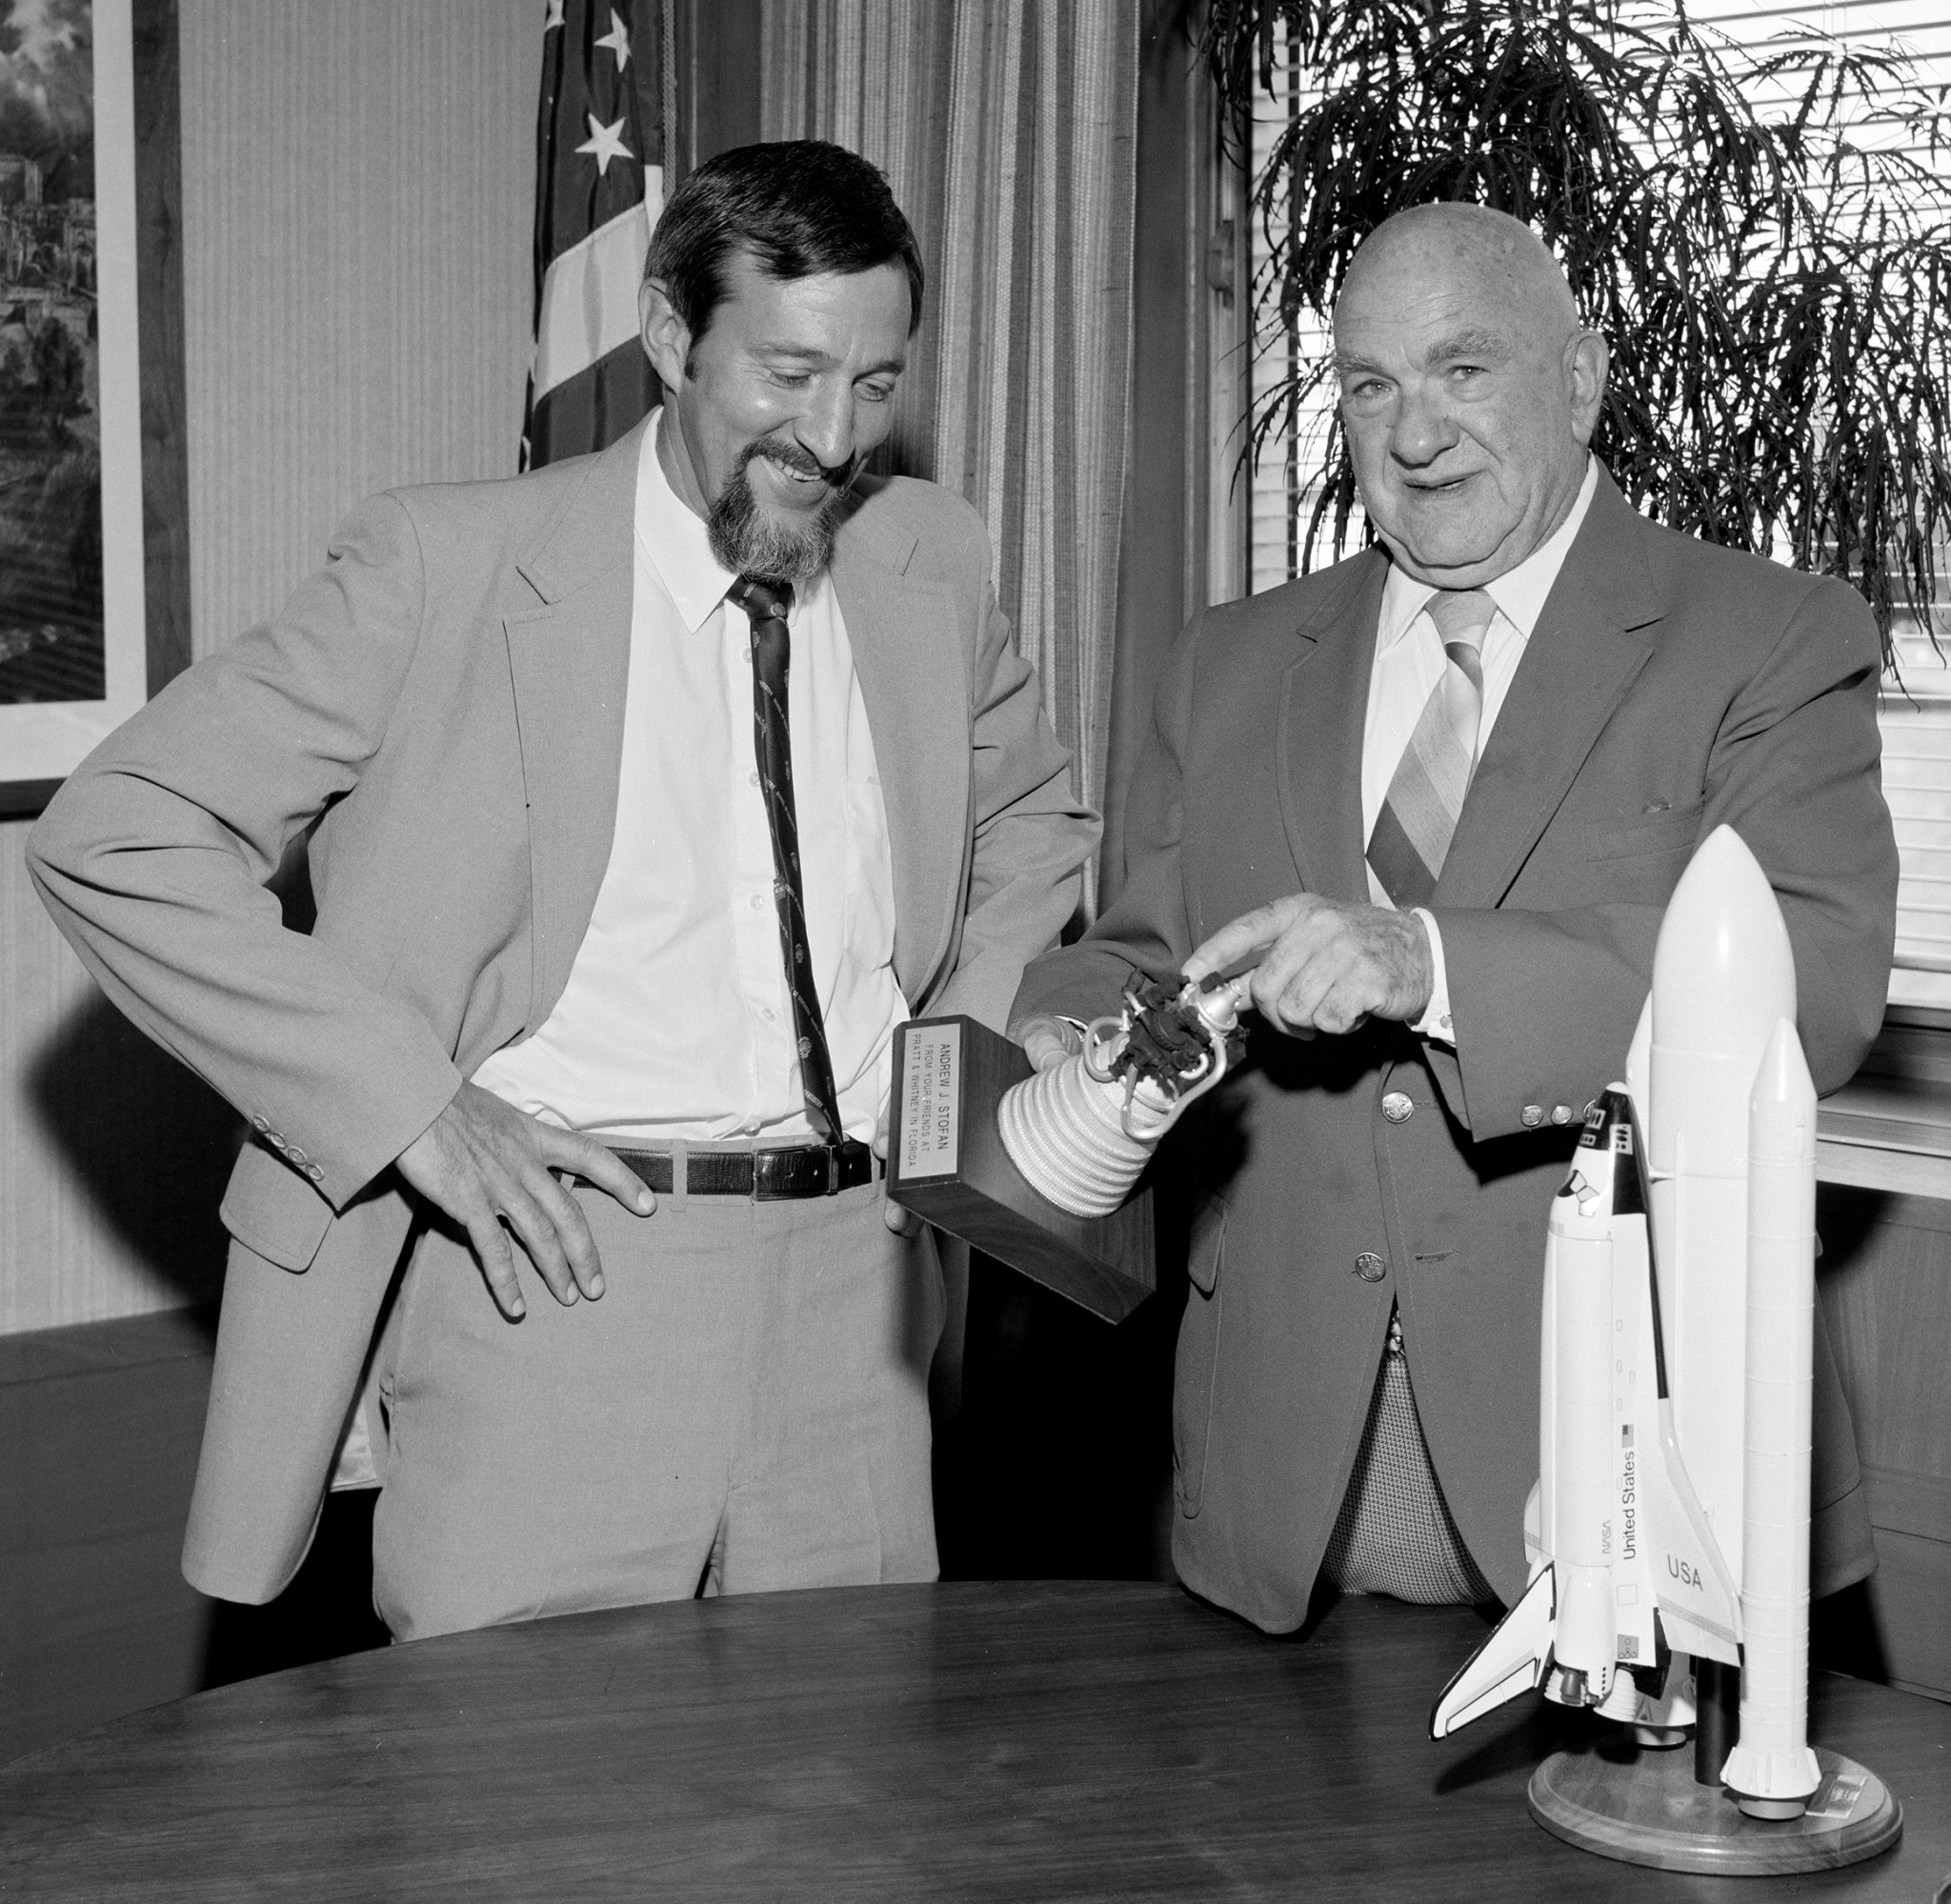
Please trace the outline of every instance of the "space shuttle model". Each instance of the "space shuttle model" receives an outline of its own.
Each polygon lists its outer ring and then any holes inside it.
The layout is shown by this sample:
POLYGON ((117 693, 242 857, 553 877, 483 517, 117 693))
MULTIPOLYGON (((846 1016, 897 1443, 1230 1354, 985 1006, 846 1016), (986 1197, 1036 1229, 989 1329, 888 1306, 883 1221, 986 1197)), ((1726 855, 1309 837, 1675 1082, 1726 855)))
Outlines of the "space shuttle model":
POLYGON ((1765 875, 1738 834, 1721 826, 1700 846, 1672 896, 1658 940, 1652 990, 1627 1061, 1627 1075, 1590 1106, 1566 1181, 1550 1207, 1543 1282, 1539 1481, 1526 1514, 1529 1589, 1438 1698, 1430 1727, 1439 1738, 1527 1690, 1671 1740, 1693 1719, 1696 1669, 1706 1661, 1740 1670, 1740 1738, 1710 1773, 1753 1818, 1797 1818, 1822 1779, 1806 1736, 1810 1426, 1814 1284, 1815 1091, 1795 1031, 1795 972, 1786 929, 1765 875))
POLYGON ((1544 1287, 1539 1481, 1527 1510, 1526 1546, 1533 1571, 1528 1592, 1444 1691, 1431 1724, 1438 1737, 1534 1687, 1560 1705, 1590 1706, 1626 1721, 1640 1716, 1640 1696, 1659 1697, 1676 1653, 1740 1663, 1740 1597, 1679 1451, 1654 1280, 1642 1145, 1627 1092, 1617 1085, 1590 1109, 1569 1176, 1551 1209, 1544 1287))

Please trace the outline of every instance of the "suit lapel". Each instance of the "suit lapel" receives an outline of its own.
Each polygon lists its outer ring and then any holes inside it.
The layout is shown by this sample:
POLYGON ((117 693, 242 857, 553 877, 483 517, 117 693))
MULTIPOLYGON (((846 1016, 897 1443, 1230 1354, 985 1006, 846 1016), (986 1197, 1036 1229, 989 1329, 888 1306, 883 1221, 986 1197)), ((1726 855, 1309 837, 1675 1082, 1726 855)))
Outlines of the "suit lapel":
POLYGON ((937 967, 950 949, 955 902, 962 890, 969 833, 969 706, 956 604, 947 588, 907 576, 917 540, 910 531, 883 517, 870 497, 840 531, 831 566, 873 739, 892 848, 896 924, 895 974, 912 1008, 919 1009, 937 967))
POLYGON ((1304 889, 1335 899, 1368 901, 1361 814, 1360 763, 1378 615, 1387 564, 1378 553, 1351 562, 1347 587, 1329 596, 1296 632, 1309 643, 1283 678, 1280 732, 1283 821, 1304 889))
POLYGON ((641 426, 594 458, 550 523, 517 560, 517 569, 541 599, 538 607, 505 617, 528 812, 534 957, 526 1026, 536 1029, 559 998, 588 925, 610 854, 614 828, 633 614, 635 482, 641 426))
POLYGON ((1665 606, 1641 556, 1638 518, 1600 469, 1599 490, 1532 633, 1474 777, 1432 903, 1480 908, 1498 905, 1553 816, 1608 720, 1652 652, 1651 641, 1635 632, 1659 620, 1665 606))

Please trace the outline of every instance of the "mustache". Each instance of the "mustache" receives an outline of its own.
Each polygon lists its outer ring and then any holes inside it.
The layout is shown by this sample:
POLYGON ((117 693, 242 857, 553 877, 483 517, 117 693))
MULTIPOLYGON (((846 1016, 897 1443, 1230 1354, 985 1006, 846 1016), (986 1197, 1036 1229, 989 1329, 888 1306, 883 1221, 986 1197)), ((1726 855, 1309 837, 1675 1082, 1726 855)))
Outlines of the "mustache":
POLYGON ((741 474, 752 460, 761 456, 804 476, 819 477, 835 490, 843 490, 850 485, 863 459, 857 456, 839 466, 826 466, 792 438, 774 435, 748 445, 739 453, 735 471, 741 474))

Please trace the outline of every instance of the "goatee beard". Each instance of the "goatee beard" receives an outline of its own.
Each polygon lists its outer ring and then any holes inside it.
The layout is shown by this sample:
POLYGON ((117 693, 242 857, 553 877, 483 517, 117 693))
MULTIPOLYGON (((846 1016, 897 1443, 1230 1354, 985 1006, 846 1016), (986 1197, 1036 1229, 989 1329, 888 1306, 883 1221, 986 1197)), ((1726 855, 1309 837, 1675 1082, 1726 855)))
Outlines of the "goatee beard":
POLYGON ((714 555, 726 571, 799 584, 815 575, 830 560, 837 529, 846 512, 846 499, 854 471, 839 485, 830 481, 827 498, 811 517, 795 521, 768 511, 760 506, 748 479, 747 466, 754 456, 764 454, 796 468, 806 467, 800 457, 785 452, 777 446, 763 442, 749 446, 707 516, 708 540, 714 555))

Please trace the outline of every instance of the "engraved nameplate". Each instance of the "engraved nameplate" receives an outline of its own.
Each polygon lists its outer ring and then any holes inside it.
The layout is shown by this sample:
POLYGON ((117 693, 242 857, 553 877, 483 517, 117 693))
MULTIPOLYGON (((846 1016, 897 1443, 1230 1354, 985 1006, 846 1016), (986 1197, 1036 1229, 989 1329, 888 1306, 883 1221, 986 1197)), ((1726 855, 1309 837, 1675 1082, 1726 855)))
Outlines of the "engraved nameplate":
POLYGON ((904 1040, 899 1174, 903 1181, 954 1175, 958 1171, 961 1104, 962 1025, 955 1021, 939 1021, 919 1026, 904 1040))
POLYGON ((1151 1208, 1144 1193, 1106 1218, 1078 1218, 1050 1203, 1021 1176, 1002 1144, 996 1110, 1003 1092, 1033 1074, 1022 1050, 974 1019, 957 1016, 907 1021, 895 1031, 888 1198, 975 1248, 1113 1322, 1149 1295, 1155 1285, 1151 1208))

